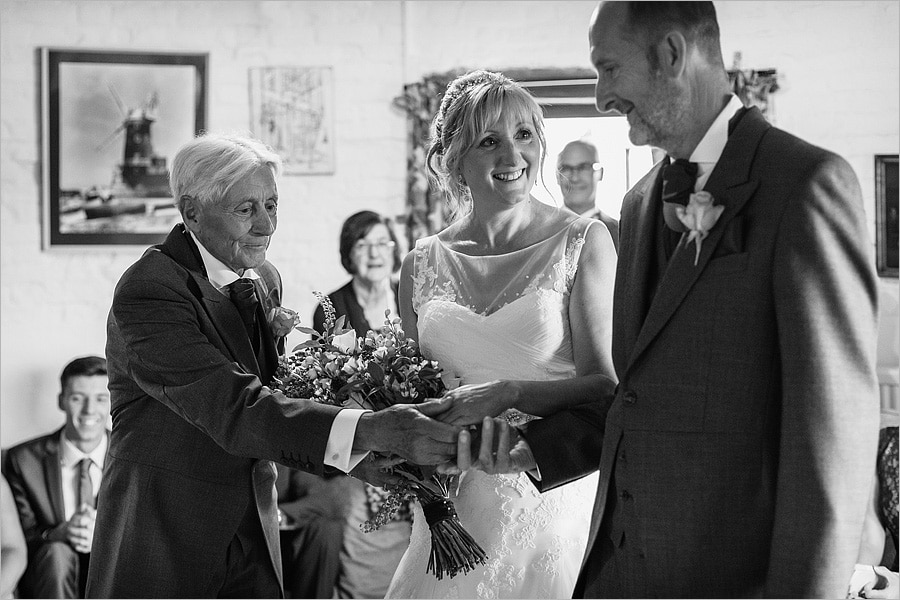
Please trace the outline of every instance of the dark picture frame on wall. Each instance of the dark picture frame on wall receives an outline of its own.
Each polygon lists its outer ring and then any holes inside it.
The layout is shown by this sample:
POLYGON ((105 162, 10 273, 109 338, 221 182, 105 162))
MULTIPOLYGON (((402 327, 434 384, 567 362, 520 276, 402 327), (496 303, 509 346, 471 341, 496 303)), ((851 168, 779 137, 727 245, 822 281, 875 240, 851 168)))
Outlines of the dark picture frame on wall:
POLYGON ((42 174, 42 241, 44 249, 121 245, 149 245, 161 242, 180 218, 168 185, 168 168, 178 147, 206 128, 207 100, 208 54, 198 54, 41 48, 42 174))
POLYGON ((898 277, 898 213, 898 197, 900 193, 898 189, 898 154, 875 155, 876 239, 877 261, 878 274, 882 277, 898 277))

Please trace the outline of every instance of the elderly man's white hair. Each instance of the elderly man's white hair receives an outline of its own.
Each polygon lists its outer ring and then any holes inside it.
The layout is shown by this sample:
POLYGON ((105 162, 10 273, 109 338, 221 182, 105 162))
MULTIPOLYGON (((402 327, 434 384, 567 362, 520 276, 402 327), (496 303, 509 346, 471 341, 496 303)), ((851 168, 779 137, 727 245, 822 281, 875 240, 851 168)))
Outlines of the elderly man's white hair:
POLYGON ((235 183, 260 166, 268 166, 277 176, 282 166, 282 161, 279 155, 261 141, 248 137, 230 134, 202 133, 178 149, 170 170, 170 185, 179 211, 183 211, 185 200, 191 198, 202 204, 220 201, 235 183))

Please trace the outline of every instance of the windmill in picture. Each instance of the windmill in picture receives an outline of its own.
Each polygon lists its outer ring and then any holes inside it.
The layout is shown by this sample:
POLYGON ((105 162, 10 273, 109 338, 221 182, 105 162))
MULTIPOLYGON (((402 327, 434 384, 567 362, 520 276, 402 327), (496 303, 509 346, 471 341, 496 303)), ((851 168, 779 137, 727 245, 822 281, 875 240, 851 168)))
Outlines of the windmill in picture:
POLYGON ((123 116, 123 121, 98 148, 99 149, 111 142, 124 130, 124 149, 122 161, 115 169, 110 193, 111 197, 123 199, 130 198, 167 198, 171 203, 171 196, 169 187, 166 158, 158 155, 154 152, 152 141, 151 126, 157 119, 156 110, 158 102, 157 94, 153 91, 142 107, 127 109, 113 87, 109 84, 109 90, 123 116))

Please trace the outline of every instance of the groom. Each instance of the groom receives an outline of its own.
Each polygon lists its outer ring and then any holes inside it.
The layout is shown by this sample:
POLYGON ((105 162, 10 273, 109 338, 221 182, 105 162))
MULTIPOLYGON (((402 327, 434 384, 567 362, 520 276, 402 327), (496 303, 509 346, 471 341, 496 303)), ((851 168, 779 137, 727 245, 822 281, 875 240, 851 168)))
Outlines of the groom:
POLYGON ((604 2, 594 11, 589 31, 591 60, 597 72, 597 109, 627 114, 632 143, 663 148, 669 155, 630 190, 623 203, 614 305, 613 356, 619 382, 611 407, 605 402, 530 423, 526 438, 540 472, 539 488, 550 489, 600 467, 600 481, 588 547, 575 595, 582 597, 844 597, 857 555, 874 465, 879 416, 875 371, 876 281, 872 251, 857 178, 843 158, 770 126, 757 108, 745 109, 731 91, 721 55, 715 10, 711 2, 604 2), (702 206, 701 189, 711 195, 707 237, 689 235, 679 217, 702 206))

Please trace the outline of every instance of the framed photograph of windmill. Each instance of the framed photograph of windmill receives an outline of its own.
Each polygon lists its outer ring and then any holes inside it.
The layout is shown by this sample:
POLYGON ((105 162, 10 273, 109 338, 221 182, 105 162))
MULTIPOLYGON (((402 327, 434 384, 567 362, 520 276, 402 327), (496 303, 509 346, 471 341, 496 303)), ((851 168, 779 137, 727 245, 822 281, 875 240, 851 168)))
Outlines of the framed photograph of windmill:
POLYGON ((93 51, 41 48, 42 99, 42 236, 44 249, 106 245, 148 245, 161 242, 180 217, 169 189, 168 170, 174 154, 181 145, 206 128, 207 80, 208 54, 191 54, 93 51))

